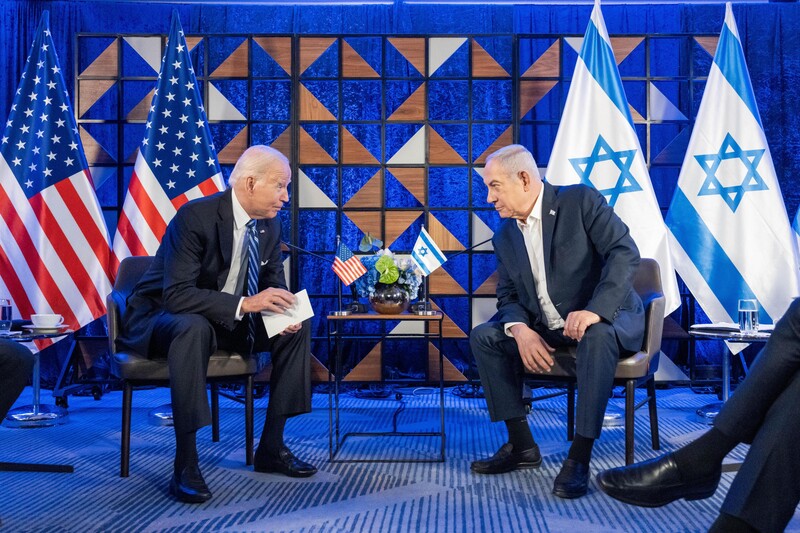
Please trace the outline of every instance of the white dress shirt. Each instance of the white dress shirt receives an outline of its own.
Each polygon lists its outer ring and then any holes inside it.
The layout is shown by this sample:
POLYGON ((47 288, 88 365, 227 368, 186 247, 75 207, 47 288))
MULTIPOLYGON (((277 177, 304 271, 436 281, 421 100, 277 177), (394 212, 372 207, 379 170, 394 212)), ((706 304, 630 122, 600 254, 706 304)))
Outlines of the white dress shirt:
MULTIPOLYGON (((543 187, 529 215, 524 223, 517 219, 517 225, 523 236, 529 259, 540 307, 544 316, 546 326, 551 330, 559 329, 564 327, 565 322, 555 307, 548 293, 544 258, 542 232, 542 205, 543 187)), ((510 322, 504 324, 504 330, 508 336, 513 336, 509 329, 520 322, 510 322)))
MULTIPOLYGON (((243 291, 244 279, 240 274, 245 271, 247 258, 246 247, 246 224, 251 220, 237 198, 235 190, 231 191, 234 222, 233 233, 233 238, 230 269, 225 284, 221 291, 233 295, 242 295, 243 291)), ((240 320, 244 317, 241 308, 244 297, 241 297, 236 312, 236 320, 240 320)))

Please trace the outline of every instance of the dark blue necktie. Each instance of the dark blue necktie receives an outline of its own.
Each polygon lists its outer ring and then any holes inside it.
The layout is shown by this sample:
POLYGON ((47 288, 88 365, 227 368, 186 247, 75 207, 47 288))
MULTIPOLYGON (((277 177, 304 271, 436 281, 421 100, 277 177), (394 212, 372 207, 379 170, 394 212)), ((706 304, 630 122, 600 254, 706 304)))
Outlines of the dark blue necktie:
MULTIPOLYGON (((247 275, 245 287, 243 292, 245 296, 251 296, 258 293, 259 256, 258 255, 258 237, 255 226, 257 221, 252 219, 246 224, 247 230, 246 234, 247 244, 247 275)), ((255 338, 255 313, 248 314, 248 343, 252 350, 255 338)))

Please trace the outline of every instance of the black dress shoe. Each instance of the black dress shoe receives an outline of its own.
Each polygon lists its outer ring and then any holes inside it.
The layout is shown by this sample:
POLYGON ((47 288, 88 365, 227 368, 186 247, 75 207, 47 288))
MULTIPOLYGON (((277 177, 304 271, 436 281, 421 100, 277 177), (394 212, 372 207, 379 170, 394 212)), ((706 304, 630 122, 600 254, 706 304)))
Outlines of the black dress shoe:
POLYGON ((581 497, 586 494, 588 490, 589 466, 571 459, 566 459, 559 473, 554 480, 553 494, 559 497, 569 499, 581 497))
POLYGON ((623 502, 644 507, 659 507, 681 498, 692 500, 707 498, 715 494, 721 475, 721 467, 711 474, 694 480, 683 481, 672 453, 661 457, 630 466, 616 468, 600 472, 596 478, 599 486, 608 495, 623 502))
POLYGON ((179 471, 174 473, 169 486, 169 491, 171 495, 180 501, 187 503, 202 503, 211 499, 212 495, 205 482, 198 466, 196 465, 188 465, 179 471))
POLYGON ((296 477, 300 478, 313 476, 317 471, 316 467, 297 458, 288 448, 284 446, 280 450, 277 455, 266 453, 262 454, 258 454, 254 462, 254 471, 264 473, 280 473, 290 477, 296 477))
POLYGON ((485 474, 499 474, 508 472, 519 469, 538 468, 542 462, 542 457, 536 444, 531 448, 518 452, 514 451, 512 443, 505 443, 494 455, 487 459, 475 461, 471 463, 471 470, 476 473, 485 474))

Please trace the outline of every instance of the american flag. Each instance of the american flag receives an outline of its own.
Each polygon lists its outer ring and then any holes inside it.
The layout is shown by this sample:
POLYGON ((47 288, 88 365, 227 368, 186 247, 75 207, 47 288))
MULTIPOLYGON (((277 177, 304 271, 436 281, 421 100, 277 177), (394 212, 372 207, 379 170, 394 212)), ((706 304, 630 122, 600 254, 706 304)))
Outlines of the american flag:
POLYGON ((0 144, 0 294, 11 296, 19 316, 26 318, 35 313, 56 313, 64 315, 65 323, 76 329, 103 315, 105 311, 105 298, 111 289, 109 270, 111 253, 107 229, 94 188, 49 29, 49 14, 45 11, 38 27, 0 144))
POLYGON ((212 141, 198 86, 178 16, 174 12, 170 32, 146 126, 146 132, 136 160, 114 239, 114 253, 118 261, 132 255, 155 255, 168 223, 183 204, 192 199, 216 193, 225 188, 212 141))
POLYGON ((366 273, 366 269, 360 261, 343 243, 339 243, 332 267, 333 270, 345 285, 349 285, 366 273))

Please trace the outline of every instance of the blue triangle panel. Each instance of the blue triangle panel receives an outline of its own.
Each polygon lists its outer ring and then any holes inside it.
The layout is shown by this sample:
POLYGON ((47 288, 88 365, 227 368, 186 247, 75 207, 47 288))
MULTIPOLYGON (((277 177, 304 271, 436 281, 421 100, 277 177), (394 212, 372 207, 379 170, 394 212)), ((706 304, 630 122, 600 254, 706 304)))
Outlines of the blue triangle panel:
POLYGON ((422 204, 389 172, 385 172, 385 207, 390 208, 417 207, 422 207, 422 204))
POLYGON ((193 47, 189 52, 190 60, 196 77, 202 77, 210 74, 205 71, 206 61, 206 56, 205 52, 206 48, 206 39, 203 39, 193 47))
POLYGON ((381 47, 383 39, 380 37, 350 37, 343 39, 380 75, 382 70, 381 59, 381 47))
POLYGON ((337 212, 330 210, 325 211, 321 210, 300 209, 298 213, 298 246, 305 249, 313 251, 320 251, 331 250, 335 247, 336 237, 336 220, 337 212))
POLYGON ((119 117, 124 119, 147 95, 150 91, 154 89, 155 85, 155 81, 142 81, 132 80, 130 81, 123 81, 123 98, 122 109, 119 117))
MULTIPOLYGON (((118 185, 117 172, 115 168, 114 172, 107 176, 102 183, 98 183, 97 177, 93 175, 97 197, 101 207, 107 207, 116 208, 118 204, 118 185)), ((115 228, 115 226, 109 226, 109 228, 115 228)))
POLYGON ((576 64, 580 53, 576 51, 563 39, 561 50, 562 50, 561 63, 561 70, 562 74, 565 79, 571 79, 574 73, 576 64))
POLYGON ((552 147, 558 130, 558 124, 521 124, 519 130, 519 143, 530 150, 539 168, 545 168, 549 162, 550 152, 550 147, 552 147))
POLYGON ((449 318, 464 332, 468 334, 470 331, 470 298, 465 296, 453 297, 446 297, 434 296, 430 299, 436 303, 449 318))
POLYGON ((111 44, 116 39, 113 37, 95 37, 81 36, 78 41, 78 59, 79 57, 78 73, 82 72, 94 62, 111 44))
POLYGON ((469 203, 469 193, 467 185, 470 173, 470 169, 465 167, 430 167, 428 174, 428 202, 431 207, 466 207, 469 203))
POLYGON ((560 120, 562 109, 562 94, 565 101, 569 88, 569 82, 558 83, 549 90, 522 118, 522 120, 551 120, 556 121, 560 120))
POLYGON ((467 291, 469 284, 469 258, 468 254, 462 254, 447 260, 444 264, 443 267, 458 284, 467 291))
POLYGON ((618 65, 620 76, 625 77, 643 77, 647 75, 646 62, 646 50, 645 39, 643 39, 641 43, 618 65))
POLYGON ((382 161, 381 150, 381 124, 347 124, 346 128, 370 153, 378 161, 382 161))
POLYGON ((292 235, 291 212, 289 209, 282 209, 278 214, 281 224, 281 232, 282 238, 287 239, 292 235))
POLYGON ((657 200, 660 206, 668 206, 673 198, 680 171, 680 164, 673 166, 660 166, 655 165, 651 166, 649 173, 657 200))
MULTIPOLYGON (((321 77, 322 78, 339 78, 339 48, 338 41, 335 40, 314 62, 301 74, 301 78, 321 77)), ((302 47, 302 38, 299 45, 302 47)))
POLYGON ((469 161, 469 126, 466 124, 432 124, 431 126, 465 161, 469 161))
POLYGON ((403 123, 399 124, 391 123, 387 123, 385 127, 385 134, 386 156, 387 161, 395 155, 423 126, 422 124, 407 124, 403 123))
POLYGON ((419 339, 406 339, 388 338, 382 344, 384 369, 387 379, 425 381, 427 373, 428 361, 428 352, 424 342, 419 339))
POLYGON ((481 175, 473 169, 471 174, 472 178, 472 204, 473 208, 480 208, 484 207, 493 208, 493 206, 486 201, 488 190, 481 175))
MULTIPOLYGON (((423 217, 421 213, 420 215, 391 245, 392 251, 396 253, 406 253, 412 250, 421 230, 423 222, 423 217)), ((387 219, 391 217, 391 211, 387 211, 385 215, 387 219)))
POLYGON ((504 68, 507 73, 512 74, 513 62, 513 37, 499 36, 497 37, 478 37, 474 39, 500 66, 504 68))
POLYGON ((469 211, 463 210, 458 210, 438 211, 431 210, 431 212, 441 224, 445 226, 459 242, 465 246, 469 245, 470 216, 469 211))
POLYGON ((495 255, 492 253, 474 253, 471 260, 472 282, 471 291, 475 291, 494 273, 497 268, 497 263, 495 255))
POLYGON ((253 145, 258 144, 270 145, 288 128, 288 124, 282 123, 252 123, 250 127, 250 132, 253 145))
POLYGON ((392 77, 415 78, 420 79, 424 77, 424 73, 420 73, 387 39, 385 50, 385 64, 384 77, 392 77))
POLYGON ((248 111, 248 80, 228 80, 214 79, 213 84, 219 91, 243 116, 247 117, 248 111))
MULTIPOLYGON (((494 209, 490 210, 474 210, 473 214, 477 216, 495 233, 498 231, 503 220, 500 217, 494 209)), ((473 242, 472 245, 477 244, 477 242, 473 242)))
POLYGON ((207 37, 209 64, 209 75, 230 57, 230 55, 236 51, 243 42, 246 42, 247 38, 243 37, 212 37, 207 37))
POLYGON ((251 76, 258 77, 281 78, 290 78, 286 71, 255 41, 251 43, 251 66, 250 68, 251 76))
POLYGON ((465 77, 469 76, 469 65, 470 61, 469 52, 469 39, 466 39, 464 43, 433 73, 432 78, 451 77, 465 77))
MULTIPOLYGON (((123 77, 151 77, 155 78, 158 74, 142 56, 129 44, 123 39, 121 39, 122 53, 122 62, 121 69, 123 77)), ((153 81, 150 86, 154 85, 153 81)))
POLYGON ((348 121, 377 121, 381 119, 382 106, 381 87, 381 81, 365 80, 349 81, 342 81, 343 113, 343 120, 348 121))
POLYGON ((390 117, 420 86, 423 82, 419 81, 405 80, 399 81, 387 80, 385 83, 386 107, 386 118, 390 117))
MULTIPOLYGON (((519 53, 519 71, 520 75, 524 74, 550 47, 556 40, 552 38, 520 38, 518 43, 519 53)), ((568 47, 565 42, 564 46, 568 47)))
POLYGON ((292 89, 290 81, 256 80, 252 80, 251 119, 258 120, 289 121, 290 119, 292 89))
POLYGON ((644 117, 647 118, 647 110, 648 88, 646 81, 623 81, 623 86, 628 103, 644 117))
POLYGON ((332 166, 322 167, 309 167, 303 166, 301 169, 315 185, 321 189, 327 196, 335 202, 338 195, 338 189, 337 168, 332 166))
MULTIPOLYGON (((342 205, 344 205, 381 169, 378 167, 350 167, 342 166, 342 205)), ((380 204, 373 207, 380 208, 380 204)))
POLYGON ((120 159, 126 159, 132 155, 136 149, 140 147, 146 132, 146 128, 144 123, 124 123, 122 131, 123 137, 123 153, 120 159))
POLYGON ((323 105, 333 116, 338 116, 339 112, 339 88, 338 81, 307 81, 302 83, 323 105))
POLYGON ((339 154, 338 145, 339 141, 338 137, 339 133, 337 124, 304 123, 303 128, 335 161, 339 161, 339 154))
MULTIPOLYGON (((108 119, 112 120, 118 118, 118 104, 119 82, 115 82, 88 110, 83 110, 79 111, 81 119, 108 119)), ((87 90, 92 85, 98 82, 94 80, 81 80, 80 83, 81 90, 87 90)))
POLYGON ((215 149, 220 150, 226 146, 246 125, 241 123, 209 123, 208 125, 215 148, 215 149))
POLYGON ((650 51, 650 75, 654 77, 666 77, 670 78, 685 77, 689 77, 689 67, 691 62, 688 58, 689 46, 694 39, 683 37, 662 37, 650 36, 648 39, 648 44, 650 51))
POLYGON ((474 123, 472 129, 472 158, 474 160, 481 156, 492 144, 499 137, 509 128, 510 124, 482 123, 474 123))
POLYGON ((473 120, 511 120, 513 113, 513 82, 510 80, 485 80, 477 79, 473 81, 473 88, 472 92, 473 96, 473 120))
MULTIPOLYGON (((298 287, 305 288, 311 293, 322 294, 336 294, 337 288, 335 283, 340 281, 337 276, 331 271, 331 264, 333 260, 333 254, 325 255, 326 259, 318 258, 306 253, 298 252, 297 256, 298 287)), ((325 322, 321 320, 313 322, 325 322)))
POLYGON ((93 137, 114 160, 118 161, 118 129, 116 124, 104 123, 83 123, 81 126, 93 137))
POLYGON ((464 121, 468 119, 469 113, 469 82, 465 80, 448 81, 442 80, 428 82, 428 98, 429 116, 430 120, 457 120, 464 121))

